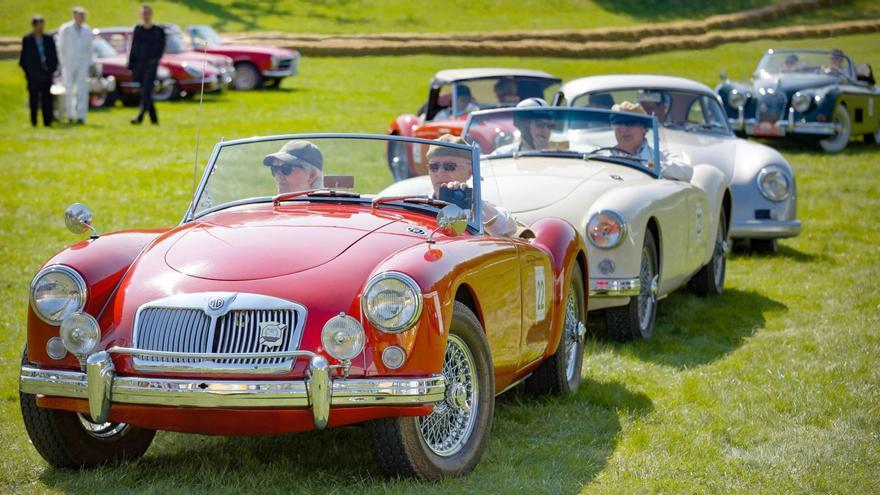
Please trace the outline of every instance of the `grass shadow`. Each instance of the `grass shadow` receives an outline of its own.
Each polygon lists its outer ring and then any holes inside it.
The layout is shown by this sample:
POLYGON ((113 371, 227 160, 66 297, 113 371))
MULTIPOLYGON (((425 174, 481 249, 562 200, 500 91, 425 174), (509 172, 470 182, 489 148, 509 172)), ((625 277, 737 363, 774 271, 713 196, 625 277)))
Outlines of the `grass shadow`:
POLYGON ((804 252, 780 242, 776 253, 764 253, 752 251, 748 248, 747 244, 737 244, 736 247, 729 256, 728 260, 734 260, 742 258, 783 258, 802 263, 812 262, 816 261, 834 263, 833 257, 823 254, 817 254, 804 252))
POLYGON ((766 0, 730 0, 723 2, 708 0, 669 0, 661 2, 646 2, 642 0, 595 0, 595 3, 603 9, 610 12, 627 15, 640 20, 650 20, 654 21, 670 19, 690 18, 699 19, 718 14, 728 13, 765 6, 773 2, 766 0))
POLYGON ((733 351, 766 322, 765 313, 788 310, 786 305, 756 292, 726 288, 722 296, 702 298, 686 293, 674 293, 659 303, 655 330, 650 340, 634 342, 617 347, 620 354, 629 354, 643 360, 683 369, 710 363, 733 351))
POLYGON ((102 467, 94 470, 70 471, 48 468, 41 473, 39 480, 51 489, 71 493, 125 493, 146 487, 154 493, 281 492, 296 486, 296 493, 370 493, 374 492, 463 493, 493 492, 494 480, 516 480, 515 484, 528 492, 574 493, 591 480, 606 466, 618 440, 622 416, 641 416, 653 411, 653 403, 647 396, 629 391, 623 384, 584 380, 578 392, 570 397, 535 399, 518 389, 498 398, 496 405, 495 420, 486 452, 476 470, 468 476, 430 484, 408 479, 391 479, 382 475, 372 457, 366 429, 358 427, 345 427, 325 431, 267 437, 218 437, 160 433, 147 455, 135 463, 102 467))
POLYGON ((290 14, 288 10, 279 8, 279 0, 261 0, 235 1, 226 3, 214 2, 207 0, 171 0, 181 4, 185 7, 211 16, 215 19, 211 24, 220 31, 226 30, 232 25, 238 25, 244 30, 252 30, 260 28, 259 20, 264 17, 285 16, 290 14))

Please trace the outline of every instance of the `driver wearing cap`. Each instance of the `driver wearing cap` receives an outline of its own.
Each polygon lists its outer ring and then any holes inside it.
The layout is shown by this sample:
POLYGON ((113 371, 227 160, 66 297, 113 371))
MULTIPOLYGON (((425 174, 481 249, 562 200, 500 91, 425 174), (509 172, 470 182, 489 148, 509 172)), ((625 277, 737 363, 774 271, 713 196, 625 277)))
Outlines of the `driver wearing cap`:
MULTIPOLYGON (((433 191, 432 197, 439 198, 441 188, 465 190, 469 188, 467 181, 472 178, 472 154, 470 150, 436 145, 431 145, 427 153, 428 169, 433 191)), ((496 206, 486 201, 482 201, 483 222, 484 230, 491 236, 511 236, 515 234, 517 229, 517 222, 511 213, 503 207, 496 206)), ((445 134, 436 141, 455 144, 467 144, 462 137, 445 134)))
POLYGON ((656 116, 658 121, 662 124, 664 123, 670 106, 671 100, 670 96, 665 92, 654 90, 639 90, 637 98, 638 102, 647 113, 647 114, 656 116))
MULTIPOLYGON (((630 117, 614 113, 611 117, 611 122, 617 142, 616 147, 627 155, 636 157, 644 161, 649 168, 653 168, 654 152, 646 140, 647 129, 643 119, 630 117)), ((675 156, 667 150, 660 150, 660 173, 661 177, 672 180, 690 181, 693 175, 693 170, 686 157, 675 156)), ((647 113, 641 105, 627 101, 612 106, 612 111, 619 112, 626 112, 646 117, 647 113)))
POLYGON ((269 168, 277 184, 277 194, 317 189, 323 187, 323 155, 317 146, 307 140, 291 140, 282 146, 278 152, 267 155, 262 163, 269 168))

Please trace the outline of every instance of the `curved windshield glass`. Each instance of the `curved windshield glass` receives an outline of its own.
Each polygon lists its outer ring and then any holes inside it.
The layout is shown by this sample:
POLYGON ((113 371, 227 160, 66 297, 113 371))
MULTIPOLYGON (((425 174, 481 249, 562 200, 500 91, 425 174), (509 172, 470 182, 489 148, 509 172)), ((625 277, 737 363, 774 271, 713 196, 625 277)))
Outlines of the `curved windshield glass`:
POLYGON ((766 53, 760 61, 756 70, 756 77, 768 77, 783 74, 826 74, 850 77, 852 73, 851 61, 841 51, 785 51, 781 52, 775 51, 766 53))
POLYGON ((330 201, 371 203, 378 198, 377 193, 393 183, 387 171, 388 145, 426 146, 430 180, 420 185, 420 190, 394 198, 386 197, 374 203, 378 206, 382 205, 415 207, 434 211, 450 203, 457 204, 469 212, 475 226, 480 213, 473 208, 480 193, 473 186, 479 183, 479 165, 473 162, 473 147, 418 139, 357 135, 301 135, 268 137, 221 143, 216 148, 193 209, 194 217, 212 210, 248 203, 272 201, 273 197, 286 201, 330 201))
POLYGON ((503 76, 459 81, 452 84, 441 87, 437 100, 437 111, 430 119, 437 120, 463 117, 474 111, 502 107, 513 107, 522 100, 530 98, 542 98, 549 103, 560 86, 560 81, 556 79, 521 76, 503 76))
POLYGON ((654 176, 658 176, 657 167, 659 160, 659 133, 655 132, 656 118, 644 114, 628 112, 614 112, 606 110, 545 107, 533 108, 492 110, 474 113, 465 127, 466 140, 478 146, 485 159, 538 156, 605 159, 633 166, 654 176))
POLYGON ((118 55, 117 51, 110 45, 107 41, 100 37, 93 37, 93 56, 96 58, 105 58, 114 57, 118 55))
POLYGON ((224 41, 220 36, 211 26, 203 25, 198 25, 194 26, 190 26, 188 29, 189 34, 193 41, 193 45, 200 48, 223 45, 224 41))
POLYGON ((165 53, 172 54, 176 54, 184 52, 188 50, 185 43, 183 36, 179 28, 173 27, 165 27, 166 37, 165 53))

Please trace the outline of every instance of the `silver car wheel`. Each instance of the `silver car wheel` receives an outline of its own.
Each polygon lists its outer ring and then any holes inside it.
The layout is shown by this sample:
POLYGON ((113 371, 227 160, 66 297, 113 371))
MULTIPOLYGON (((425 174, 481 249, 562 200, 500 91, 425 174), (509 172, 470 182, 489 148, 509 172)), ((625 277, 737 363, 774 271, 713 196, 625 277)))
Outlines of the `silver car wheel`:
POLYGON ((395 182, 409 178, 411 175, 409 170, 406 143, 396 141, 392 141, 388 144, 390 145, 389 154, 389 167, 395 182))
POLYGON ((831 116, 831 121, 839 126, 839 130, 836 135, 819 141, 821 148, 827 152, 840 152, 846 147, 849 141, 851 133, 851 120, 847 108, 839 103, 834 109, 831 116))
POLYGON ((726 241, 723 227, 719 224, 717 231, 715 247, 715 253, 713 257, 713 274, 716 287, 720 287, 723 286, 726 264, 725 253, 726 249, 725 245, 726 241))
POLYGON ((640 329, 644 333, 650 325, 653 318, 656 302, 658 278, 652 263, 651 254, 647 246, 643 247, 640 272, 640 285, 641 285, 638 304, 638 312, 640 329))
POLYGON ((468 347, 460 337, 449 334, 443 370, 446 381, 446 397, 444 401, 437 404, 432 414, 418 419, 420 432, 428 448, 437 455, 447 457, 454 455, 464 447, 471 435, 476 422, 479 404, 479 386, 475 361, 468 347))
POLYGON ((574 379, 579 370, 576 369, 578 358, 577 354, 579 349, 579 344, 583 338, 585 331, 581 322, 580 315, 581 308, 576 300, 576 296, 573 290, 570 290, 567 303, 564 333, 564 337, 566 360, 566 378, 570 382, 574 379))
POLYGON ((128 427, 128 423, 113 423, 109 422, 101 423, 95 423, 80 413, 76 413, 79 421, 86 433, 97 439, 105 440, 111 438, 124 432, 128 427))

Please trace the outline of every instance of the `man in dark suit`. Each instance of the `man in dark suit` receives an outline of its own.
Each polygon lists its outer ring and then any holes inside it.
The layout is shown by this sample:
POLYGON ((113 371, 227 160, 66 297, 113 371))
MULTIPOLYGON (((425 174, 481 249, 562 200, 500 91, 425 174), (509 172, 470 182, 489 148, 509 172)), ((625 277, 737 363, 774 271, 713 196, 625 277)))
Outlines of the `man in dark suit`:
POLYGON ((140 84, 141 92, 141 106, 137 117, 131 120, 131 124, 140 124, 145 113, 149 113, 150 119, 153 124, 158 124, 158 119, 153 100, 153 91, 158 65, 165 48, 166 36, 163 28, 152 23, 152 9, 147 5, 142 5, 140 12, 143 23, 135 27, 128 62, 128 68, 132 70, 133 79, 140 84))
POLYGON ((19 64, 24 70, 28 85, 31 121, 33 126, 37 126, 37 117, 38 107, 42 107, 44 126, 50 127, 53 119, 53 101, 50 91, 53 75, 58 67, 58 59, 55 45, 51 36, 44 35, 44 28, 45 22, 42 16, 36 15, 31 18, 32 32, 23 37, 19 64))

